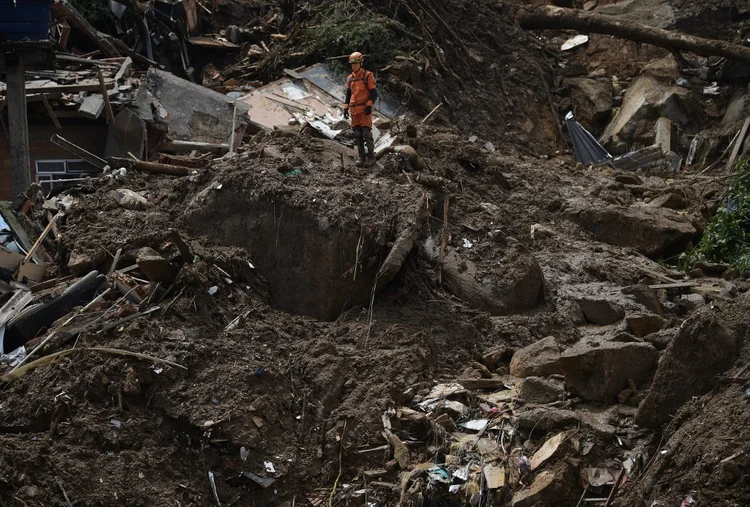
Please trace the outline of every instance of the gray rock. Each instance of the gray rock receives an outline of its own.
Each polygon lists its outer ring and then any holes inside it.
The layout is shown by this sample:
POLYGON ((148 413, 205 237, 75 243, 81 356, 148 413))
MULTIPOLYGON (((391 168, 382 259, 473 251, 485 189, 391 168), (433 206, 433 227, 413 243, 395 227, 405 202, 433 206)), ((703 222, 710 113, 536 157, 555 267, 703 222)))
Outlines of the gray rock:
POLYGON ((642 338, 648 335, 659 331, 667 321, 663 318, 654 314, 640 314, 638 315, 630 315, 625 318, 628 328, 633 335, 642 338))
POLYGON ((660 362, 648 394, 639 407, 635 420, 637 425, 649 428, 657 428, 667 421, 681 406, 693 396, 702 395, 715 386, 715 377, 724 372, 736 361, 747 331, 746 317, 749 305, 745 297, 736 305, 726 308, 718 306, 712 309, 705 307, 700 310, 683 325, 669 348, 660 362))
POLYGON ((619 305, 605 299, 589 298, 581 298, 576 301, 582 310, 586 321, 598 325, 608 325, 617 322, 623 318, 625 314, 623 308, 619 305))
POLYGON ((700 294, 691 293, 689 294, 685 294, 678 296, 675 300, 676 306, 683 308, 686 312, 690 312, 705 305, 706 302, 704 296, 700 294))
POLYGON ((554 402, 562 399, 565 391, 563 385, 559 382, 538 377, 528 377, 519 383, 518 388, 518 396, 528 403, 532 403, 541 404, 554 402))
POLYGON ((545 377, 550 375, 564 373, 559 361, 561 350, 553 336, 549 336, 515 352, 510 363, 510 374, 516 377, 523 378, 533 376, 545 377))
POLYGON ((638 303, 645 307, 649 311, 662 317, 664 316, 664 310, 662 304, 654 291, 648 285, 642 284, 636 284, 623 288, 622 293, 631 297, 638 303))
POLYGON ((611 403, 615 402, 619 393, 628 387, 628 380, 632 380, 637 386, 645 383, 656 369, 659 354, 654 347, 648 343, 598 342, 582 342, 563 352, 560 358, 568 389, 573 395, 577 395, 586 400, 611 403))
POLYGON ((613 88, 611 79, 574 78, 565 81, 570 90, 570 99, 577 121, 596 136, 601 133, 612 115, 613 97, 613 88))
POLYGON ((688 217, 667 208, 655 208, 637 205, 629 206, 617 206, 590 199, 575 198, 569 201, 566 211, 567 216, 594 235, 594 239, 614 245, 633 248, 639 252, 650 257, 657 257, 667 251, 675 251, 683 248, 695 237, 698 232, 688 217))

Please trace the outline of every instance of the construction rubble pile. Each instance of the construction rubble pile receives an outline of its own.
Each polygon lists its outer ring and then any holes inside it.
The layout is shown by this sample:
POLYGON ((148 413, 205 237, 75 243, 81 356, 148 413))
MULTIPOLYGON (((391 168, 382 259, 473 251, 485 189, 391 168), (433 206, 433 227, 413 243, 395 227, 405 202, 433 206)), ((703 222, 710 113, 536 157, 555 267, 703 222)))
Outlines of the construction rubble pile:
POLYGON ((0 505, 437 506, 741 506, 750 503, 750 345, 748 332, 750 254, 744 248, 749 211, 750 48, 738 36, 748 33, 747 12, 729 2, 587 2, 574 8, 474 2, 411 0, 355 5, 345 2, 107 2, 120 27, 111 34, 99 32, 68 2, 57 0, 52 9, 58 68, 27 72, 29 117, 107 119, 104 157, 71 142, 63 128, 51 141, 97 169, 51 190, 40 181, 0 206, 0 505), (352 131, 342 112, 344 74, 334 58, 308 46, 311 31, 352 14, 383 22, 377 27, 404 40, 390 64, 372 67, 382 92, 374 110, 376 166, 356 168, 352 131), (96 55, 72 48, 93 43, 96 55), (592 31, 575 30, 582 18, 592 31))

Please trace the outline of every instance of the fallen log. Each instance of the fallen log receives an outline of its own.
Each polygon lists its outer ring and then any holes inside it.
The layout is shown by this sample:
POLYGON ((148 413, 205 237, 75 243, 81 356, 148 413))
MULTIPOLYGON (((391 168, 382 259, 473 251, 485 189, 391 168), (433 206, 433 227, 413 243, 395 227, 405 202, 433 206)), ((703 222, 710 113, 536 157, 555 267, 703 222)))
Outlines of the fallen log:
POLYGON ((388 283, 392 281, 401 269, 407 257, 413 248, 429 216, 428 203, 426 194, 417 206, 414 218, 411 222, 400 234, 394 243, 392 248, 379 270, 377 275, 375 293, 381 291, 388 283))
POLYGON ((589 12, 551 6, 530 6, 515 9, 511 7, 511 12, 522 28, 533 30, 556 29, 569 29, 587 33, 597 33, 611 35, 641 43, 645 43, 665 48, 687 51, 703 56, 715 56, 724 57, 738 61, 750 63, 750 47, 744 47, 738 44, 718 40, 702 38, 650 26, 616 17, 589 12))
POLYGON ((133 168, 153 174, 159 174, 177 176, 187 176, 193 173, 196 169, 181 166, 136 160, 114 157, 108 157, 108 161, 111 167, 122 167, 133 168))

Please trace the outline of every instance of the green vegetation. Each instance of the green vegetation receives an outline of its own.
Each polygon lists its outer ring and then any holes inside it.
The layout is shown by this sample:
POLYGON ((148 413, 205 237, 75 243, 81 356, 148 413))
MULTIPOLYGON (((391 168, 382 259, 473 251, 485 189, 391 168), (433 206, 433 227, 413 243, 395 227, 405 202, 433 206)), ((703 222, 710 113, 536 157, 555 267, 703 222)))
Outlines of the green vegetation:
POLYGON ((708 227, 699 243, 695 246, 691 246, 680 258, 680 267, 686 270, 690 269, 695 263, 703 261, 729 264, 740 273, 745 274, 750 273, 750 229, 750 158, 743 158, 736 164, 736 178, 729 190, 727 201, 709 221, 708 227))
MULTIPOLYGON (((356 50, 366 54, 366 67, 373 69, 381 68, 391 63, 396 53, 404 48, 404 40, 391 28, 395 22, 372 11, 357 0, 348 0, 340 2, 335 2, 330 8, 319 15, 318 22, 309 28, 304 35, 305 51, 319 59, 348 55, 356 50)), ((345 58, 331 60, 338 67, 348 69, 349 67, 345 58)))
POLYGON ((103 0, 69 0, 71 4, 80 13, 93 25, 97 27, 102 27, 109 23, 113 23, 115 19, 114 16, 107 5, 103 0))

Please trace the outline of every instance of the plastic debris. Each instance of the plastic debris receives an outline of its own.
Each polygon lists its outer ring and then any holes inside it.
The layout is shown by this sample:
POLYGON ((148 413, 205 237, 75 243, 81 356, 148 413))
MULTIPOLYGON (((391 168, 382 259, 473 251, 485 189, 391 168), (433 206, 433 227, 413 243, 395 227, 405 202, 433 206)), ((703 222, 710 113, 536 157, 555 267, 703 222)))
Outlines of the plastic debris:
POLYGON ((464 248, 472 248, 474 245, 475 244, 471 241, 465 238, 464 238, 462 243, 464 248))
POLYGON ((703 91, 703 95, 712 96, 717 96, 721 94, 721 90, 717 83, 715 82, 714 82, 709 86, 704 87, 703 91))
POLYGON ((268 461, 264 461, 264 465, 267 472, 270 473, 275 473, 276 471, 274 466, 272 462, 268 461))
POLYGON ((249 455, 249 452, 244 446, 240 448, 240 456, 242 460, 242 461, 246 461, 249 455))
POLYGON ((449 488, 449 492, 453 494, 457 494, 458 493, 460 489, 460 485, 456 484, 457 485, 451 485, 449 488))
POLYGON ((428 472, 428 477, 432 480, 436 482, 451 483, 451 478, 449 474, 444 467, 436 466, 429 469, 428 472))
POLYGON ((272 477, 262 477, 255 474, 251 472, 245 472, 240 475, 251 480, 263 488, 267 488, 276 482, 277 479, 272 477))
POLYGON ((110 422, 110 424, 119 429, 120 429, 122 425, 121 421, 120 421, 116 419, 111 419, 110 422))
POLYGON ((289 177, 298 175, 302 175, 303 173, 301 169, 295 169, 284 173, 284 176, 289 177))
POLYGON ((468 480, 469 472, 469 468, 467 465, 466 467, 462 467, 453 472, 452 477, 455 479, 461 480, 461 481, 465 482, 468 480))
POLYGON ((485 429, 489 423, 489 419, 478 419, 474 420, 471 420, 460 424, 461 427, 471 430, 477 431, 481 431, 485 429))
POLYGON ((517 465, 520 473, 523 474, 529 472, 531 469, 531 462, 529 458, 525 456, 520 456, 517 462, 517 465))
POLYGON ((208 294, 213 296, 214 295, 218 292, 218 286, 212 286, 212 287, 208 289, 208 294))
POLYGON ((691 493, 682 500, 680 507, 688 507, 695 504, 696 503, 694 498, 691 493))
POLYGON ((677 86, 686 87, 689 85, 689 81, 687 79, 683 78, 678 78, 675 83, 677 86))
POLYGON ((221 507, 222 505, 218 495, 218 493, 213 472, 209 471, 208 472, 208 476, 212 491, 215 500, 218 506, 221 507))
POLYGON ((744 390, 746 397, 750 398, 750 386, 746 386, 745 391, 744 390))
POLYGON ((561 51, 567 51, 573 49, 586 43, 590 40, 588 35, 578 35, 569 39, 561 45, 561 51))

